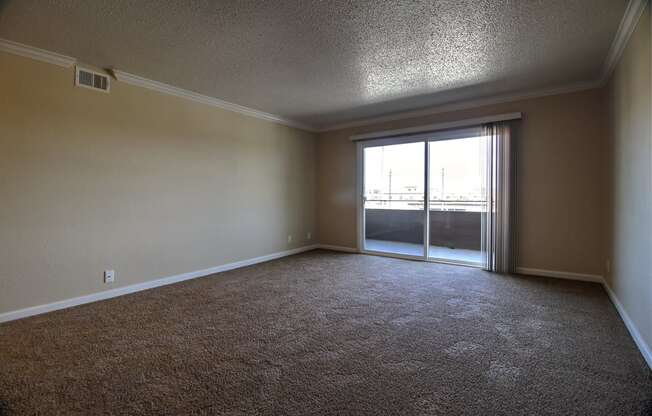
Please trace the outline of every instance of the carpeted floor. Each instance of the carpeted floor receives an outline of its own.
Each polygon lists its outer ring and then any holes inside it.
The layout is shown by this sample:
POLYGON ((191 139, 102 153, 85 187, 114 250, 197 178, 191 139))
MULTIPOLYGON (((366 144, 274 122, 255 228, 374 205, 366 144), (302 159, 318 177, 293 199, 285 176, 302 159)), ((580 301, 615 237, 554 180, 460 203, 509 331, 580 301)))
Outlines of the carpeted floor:
POLYGON ((493 275, 476 269, 368 256, 315 251, 246 268, 0 325, 0 414, 86 415, 113 414, 334 415, 652 415, 652 375, 603 289, 597 284, 538 278, 493 275))

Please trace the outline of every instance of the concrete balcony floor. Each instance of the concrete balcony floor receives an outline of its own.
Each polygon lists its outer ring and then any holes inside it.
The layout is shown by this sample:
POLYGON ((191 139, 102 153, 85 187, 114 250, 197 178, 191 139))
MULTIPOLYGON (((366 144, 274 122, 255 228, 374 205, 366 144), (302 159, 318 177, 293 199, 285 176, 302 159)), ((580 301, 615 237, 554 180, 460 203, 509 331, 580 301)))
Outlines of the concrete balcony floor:
MULTIPOLYGON (((365 239, 365 250, 406 255, 423 256, 423 245, 411 243, 369 239, 365 239)), ((429 246, 429 257, 432 258, 457 262, 473 263, 482 264, 482 258, 480 250, 460 249, 452 249, 447 247, 429 246)))

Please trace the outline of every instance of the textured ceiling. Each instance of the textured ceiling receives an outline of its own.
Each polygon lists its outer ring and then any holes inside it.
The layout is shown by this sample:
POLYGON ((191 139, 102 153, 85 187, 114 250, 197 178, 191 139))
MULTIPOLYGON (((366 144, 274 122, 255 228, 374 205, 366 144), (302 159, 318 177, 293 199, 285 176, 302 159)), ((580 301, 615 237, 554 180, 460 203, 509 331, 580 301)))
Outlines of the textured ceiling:
POLYGON ((597 79, 625 9, 628 0, 485 0, 415 1, 239 0, 158 0, 0 0, 0 37, 79 58, 80 62, 120 70, 319 127, 369 117, 469 99, 484 98, 493 95, 553 87, 597 79))

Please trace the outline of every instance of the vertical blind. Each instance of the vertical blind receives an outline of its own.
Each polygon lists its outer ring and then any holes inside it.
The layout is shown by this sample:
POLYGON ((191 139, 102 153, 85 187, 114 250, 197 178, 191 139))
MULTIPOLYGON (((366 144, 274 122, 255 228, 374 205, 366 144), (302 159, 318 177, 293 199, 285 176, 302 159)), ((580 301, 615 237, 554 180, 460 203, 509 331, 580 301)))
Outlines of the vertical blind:
POLYGON ((502 273, 513 272, 515 263, 513 250, 514 196, 514 168, 515 164, 511 130, 508 122, 500 122, 483 125, 483 134, 486 139, 485 172, 486 206, 483 213, 482 224, 483 231, 482 242, 483 265, 486 270, 502 273))

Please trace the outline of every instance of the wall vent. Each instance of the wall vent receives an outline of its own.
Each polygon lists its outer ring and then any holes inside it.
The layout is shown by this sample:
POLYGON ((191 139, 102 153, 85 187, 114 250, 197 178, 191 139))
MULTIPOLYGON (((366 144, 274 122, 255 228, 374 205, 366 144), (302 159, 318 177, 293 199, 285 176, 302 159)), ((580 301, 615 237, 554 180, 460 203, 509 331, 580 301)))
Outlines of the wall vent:
POLYGON ((89 88, 95 90, 106 92, 108 93, 110 90, 110 80, 108 76, 104 74, 86 69, 78 67, 76 67, 75 85, 80 87, 89 88))

